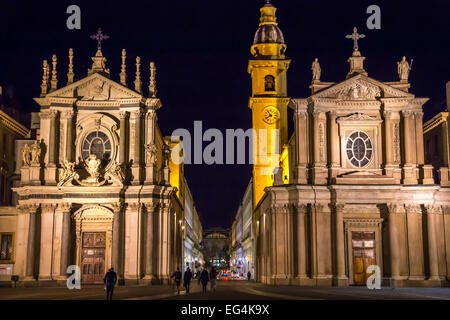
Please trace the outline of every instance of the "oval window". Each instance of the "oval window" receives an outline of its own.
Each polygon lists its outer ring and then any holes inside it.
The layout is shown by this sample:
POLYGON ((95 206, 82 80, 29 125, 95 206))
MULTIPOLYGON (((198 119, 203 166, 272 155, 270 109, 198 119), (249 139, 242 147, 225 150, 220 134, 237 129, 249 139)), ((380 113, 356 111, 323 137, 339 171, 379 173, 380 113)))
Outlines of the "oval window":
POLYGON ((82 156, 83 160, 86 160, 90 154, 96 155, 98 159, 102 160, 103 165, 109 161, 111 156, 111 143, 108 137, 104 132, 99 131, 95 131, 88 134, 84 140, 82 147, 82 156))
POLYGON ((369 164, 373 154, 372 144, 370 139, 368 135, 363 132, 359 131, 357 132, 353 132, 348 138, 346 144, 346 153, 349 160, 353 166, 358 167, 363 167, 369 164))

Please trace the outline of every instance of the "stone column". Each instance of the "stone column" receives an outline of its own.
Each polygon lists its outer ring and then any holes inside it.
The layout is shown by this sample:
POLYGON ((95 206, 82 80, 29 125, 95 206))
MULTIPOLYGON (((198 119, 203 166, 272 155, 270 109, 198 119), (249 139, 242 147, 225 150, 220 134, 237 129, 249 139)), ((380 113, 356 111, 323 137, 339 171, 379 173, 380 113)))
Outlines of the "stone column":
POLYGON ((26 268, 25 281, 31 281, 35 280, 35 262, 36 240, 36 217, 38 209, 39 209, 39 205, 34 204, 28 205, 23 208, 28 211, 29 219, 28 235, 27 244, 26 268))
POLYGON ((440 208, 439 206, 428 205, 426 206, 427 214, 427 223, 428 245, 429 269, 430 275, 429 280, 440 280, 439 273, 437 240, 436 239, 436 229, 434 216, 439 212, 440 208))
POLYGON ((54 110, 50 110, 48 114, 48 116, 50 120, 49 129, 50 133, 49 138, 49 143, 48 147, 49 159, 48 166, 55 166, 56 164, 56 151, 58 147, 56 144, 56 119, 58 112, 59 111, 54 110))
POLYGON ((157 177, 157 168, 156 157, 151 155, 152 149, 155 145, 155 131, 157 116, 155 110, 149 110, 146 116, 146 132, 145 159, 146 167, 145 169, 146 173, 145 184, 152 184, 156 183, 157 177))
POLYGON ((41 203, 40 244, 39 271, 39 281, 47 281, 52 280, 53 259, 53 255, 55 215, 56 204, 52 203, 41 203))
POLYGON ((326 167, 326 155, 327 151, 326 144, 326 122, 324 123, 321 119, 323 112, 319 111, 313 111, 314 142, 314 158, 313 179, 313 183, 318 184, 326 184, 327 182, 328 171, 326 167))
POLYGON ((307 164, 308 166, 308 156, 309 152, 308 147, 309 138, 307 122, 308 121, 307 112, 306 110, 302 111, 297 110, 294 115, 295 128, 296 148, 296 184, 308 184, 307 164))
POLYGON ((394 204, 389 204, 388 207, 389 216, 388 221, 389 238, 390 254, 391 278, 393 281, 400 280, 400 250, 399 232, 398 223, 399 211, 401 210, 400 205, 394 204))
POLYGON ((331 147, 331 166, 334 167, 339 167, 340 163, 340 154, 339 150, 341 149, 339 147, 340 145, 338 127, 336 120, 337 116, 335 111, 334 110, 329 112, 330 118, 330 125, 331 147))
POLYGON ((343 216, 344 204, 337 204, 334 206, 335 212, 335 221, 336 243, 336 262, 337 266, 336 283, 339 286, 344 286, 348 285, 348 277, 346 276, 345 259, 344 224, 343 216))
POLYGON ((386 156, 386 165, 393 165, 394 161, 393 152, 393 130, 391 117, 393 112, 389 111, 384 111, 385 130, 386 156))
POLYGON ((130 152, 133 156, 132 172, 133 178, 132 184, 136 185, 140 183, 141 152, 142 143, 141 138, 141 118, 142 110, 137 110, 131 113, 130 121, 131 127, 130 133, 132 137, 130 137, 130 152))
POLYGON ((62 118, 65 119, 66 123, 66 141, 65 145, 66 145, 65 155, 65 159, 70 162, 74 161, 73 160, 73 118, 74 114, 73 110, 67 110, 69 111, 64 111, 62 114, 62 118))
POLYGON ((307 279, 307 244, 306 221, 306 217, 308 210, 307 204, 299 204, 297 208, 297 270, 296 270, 298 282, 299 285, 302 285, 304 281, 303 280, 307 279))
POLYGON ((415 133, 413 115, 412 111, 402 111, 404 119, 404 144, 405 162, 403 166, 403 171, 404 181, 403 179, 404 184, 417 184, 416 167, 416 148, 415 133))
POLYGON ((71 243, 71 204, 67 203, 61 203, 60 207, 62 211, 62 222, 61 245, 61 249, 60 272, 60 277, 63 279, 67 278, 67 268, 70 263, 69 259, 70 255, 71 243))
POLYGON ((425 280, 424 271, 423 241, 422 234, 422 210, 420 205, 415 204, 405 205, 407 216, 407 231, 408 237, 409 269, 409 280, 425 280))
POLYGON ((119 163, 124 164, 126 161, 127 140, 126 138, 127 128, 127 121, 128 113, 124 111, 120 111, 122 112, 119 112, 120 124, 120 144, 119 149, 120 147, 119 156, 119 163))
POLYGON ((415 122, 416 120, 415 127, 416 131, 415 133, 417 145, 417 162, 420 166, 424 164, 424 153, 423 132, 423 112, 417 112, 414 114, 415 122))
POLYGON ((113 226, 112 250, 112 261, 111 265, 116 271, 119 277, 121 277, 122 273, 121 250, 122 241, 121 230, 121 224, 122 224, 121 220, 123 205, 122 203, 114 203, 112 206, 114 211, 113 226))
POLYGON ((144 279, 153 279, 154 272, 153 263, 155 259, 153 241, 154 243, 154 226, 153 222, 154 216, 154 212, 157 208, 157 205, 153 204, 146 204, 147 217, 146 222, 145 245, 145 274, 144 279))

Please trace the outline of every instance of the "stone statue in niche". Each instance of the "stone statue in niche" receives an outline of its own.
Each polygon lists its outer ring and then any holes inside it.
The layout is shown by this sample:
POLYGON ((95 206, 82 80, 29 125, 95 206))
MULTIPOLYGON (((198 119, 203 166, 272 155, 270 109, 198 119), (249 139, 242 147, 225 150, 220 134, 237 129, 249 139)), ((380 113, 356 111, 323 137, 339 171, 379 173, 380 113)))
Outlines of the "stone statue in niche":
POLYGON ((40 165, 40 161, 41 149, 40 145, 39 145, 37 140, 35 140, 31 146, 31 165, 34 166, 38 166, 40 165))
POLYGON ((27 145, 29 144, 25 144, 23 148, 22 155, 22 165, 23 167, 27 167, 30 166, 31 162, 31 151, 29 146, 27 145))
POLYGON ((155 144, 148 144, 145 146, 146 150, 146 161, 147 165, 156 165, 157 161, 157 148, 155 144))

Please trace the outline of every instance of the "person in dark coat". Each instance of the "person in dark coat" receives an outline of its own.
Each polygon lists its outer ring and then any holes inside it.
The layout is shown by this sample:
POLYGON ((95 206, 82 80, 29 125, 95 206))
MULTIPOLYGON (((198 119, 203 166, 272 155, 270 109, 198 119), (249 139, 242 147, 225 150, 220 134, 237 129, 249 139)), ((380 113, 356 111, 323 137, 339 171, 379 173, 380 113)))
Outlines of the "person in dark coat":
POLYGON ((178 294, 180 294, 180 288, 182 275, 179 268, 177 268, 177 271, 176 271, 172 274, 171 279, 173 278, 175 282, 177 289, 178 294))
POLYGON ((206 293, 206 290, 209 279, 209 274, 207 270, 205 269, 204 268, 200 276, 199 281, 201 282, 203 291, 201 292, 206 293))
POLYGON ((184 274, 184 286, 186 290, 186 293, 189 294, 190 289, 190 285, 192 278, 192 273, 189 267, 188 267, 184 274))
POLYGON ((104 278, 104 283, 106 287, 107 294, 106 299, 108 300, 112 300, 113 293, 115 284, 116 284, 117 280, 117 275, 114 271, 114 268, 110 268, 108 272, 106 274, 104 278))
POLYGON ((251 279, 251 273, 249 270, 247 274, 248 281, 252 280, 251 279))

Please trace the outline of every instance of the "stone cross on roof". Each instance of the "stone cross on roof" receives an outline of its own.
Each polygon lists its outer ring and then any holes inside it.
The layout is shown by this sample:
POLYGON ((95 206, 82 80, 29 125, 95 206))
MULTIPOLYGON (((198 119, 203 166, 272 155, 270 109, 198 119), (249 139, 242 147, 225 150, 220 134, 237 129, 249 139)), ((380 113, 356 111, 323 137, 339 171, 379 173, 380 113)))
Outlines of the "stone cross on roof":
POLYGON ((346 35, 346 38, 349 39, 353 39, 354 43, 354 51, 358 51, 358 40, 365 37, 365 35, 363 34, 358 34, 357 29, 355 26, 353 29, 353 33, 350 35, 346 35))
POLYGON ((102 29, 98 27, 97 34, 91 35, 90 38, 96 40, 98 42, 97 49, 100 50, 101 50, 101 41, 109 39, 109 36, 105 34, 102 33, 102 29))

